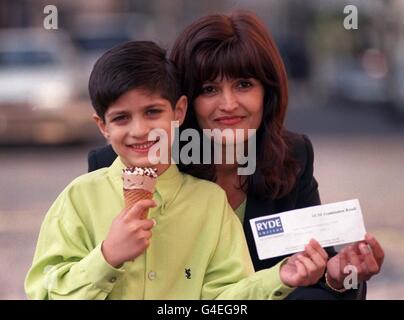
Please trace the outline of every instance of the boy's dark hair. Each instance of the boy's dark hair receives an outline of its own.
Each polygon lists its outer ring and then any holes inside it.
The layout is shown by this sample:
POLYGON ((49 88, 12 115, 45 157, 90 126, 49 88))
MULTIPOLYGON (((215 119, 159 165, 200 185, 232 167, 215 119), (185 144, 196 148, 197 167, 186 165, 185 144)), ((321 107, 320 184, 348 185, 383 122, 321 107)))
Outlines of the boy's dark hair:
POLYGON ((105 121, 105 114, 110 105, 116 101, 120 96, 133 89, 144 89, 153 93, 159 93, 162 97, 170 102, 173 108, 181 95, 178 80, 177 72, 175 66, 166 56, 166 51, 151 41, 131 41, 116 46, 109 50, 100 57, 95 64, 91 73, 89 81, 89 92, 92 104, 98 116, 105 121))

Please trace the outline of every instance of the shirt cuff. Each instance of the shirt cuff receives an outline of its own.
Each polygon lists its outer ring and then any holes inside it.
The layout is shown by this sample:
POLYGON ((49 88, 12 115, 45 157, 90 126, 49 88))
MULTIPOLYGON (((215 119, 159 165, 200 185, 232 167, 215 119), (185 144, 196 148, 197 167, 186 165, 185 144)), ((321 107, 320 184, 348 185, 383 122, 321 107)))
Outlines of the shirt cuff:
POLYGON ((292 292, 297 288, 293 287, 289 287, 281 281, 280 274, 280 268, 283 263, 287 260, 287 257, 273 267, 268 269, 262 270, 255 273, 254 277, 258 277, 261 282, 263 290, 270 293, 268 298, 272 300, 280 300, 284 299, 292 292))
POLYGON ((98 244, 85 258, 80 261, 82 269, 86 274, 91 283, 100 289, 106 292, 110 293, 118 280, 122 277, 125 272, 123 267, 117 269, 108 264, 103 255, 101 249, 102 243, 98 244))

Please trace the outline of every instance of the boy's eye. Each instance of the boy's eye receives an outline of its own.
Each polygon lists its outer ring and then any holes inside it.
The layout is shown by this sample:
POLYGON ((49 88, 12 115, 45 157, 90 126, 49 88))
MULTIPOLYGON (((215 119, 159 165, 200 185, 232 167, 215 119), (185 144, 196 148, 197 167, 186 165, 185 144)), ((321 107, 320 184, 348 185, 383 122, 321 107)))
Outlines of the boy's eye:
POLYGON ((128 119, 128 116, 126 115, 119 115, 117 116, 112 118, 112 122, 120 122, 128 119))
POLYGON ((201 90, 201 94, 212 94, 216 92, 216 88, 212 85, 204 85, 201 90))
POLYGON ((155 116, 161 113, 163 111, 160 109, 150 109, 146 111, 146 115, 149 116, 155 116))

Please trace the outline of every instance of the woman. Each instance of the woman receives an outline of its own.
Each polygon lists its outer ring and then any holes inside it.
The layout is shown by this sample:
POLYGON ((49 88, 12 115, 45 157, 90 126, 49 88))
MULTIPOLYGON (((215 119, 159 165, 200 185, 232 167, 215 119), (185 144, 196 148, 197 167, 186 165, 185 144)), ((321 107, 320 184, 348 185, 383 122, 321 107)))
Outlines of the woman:
MULTIPOLYGON (((249 220, 261 216, 320 204, 318 186, 313 174, 313 149, 309 139, 305 136, 286 131, 283 125, 288 101, 287 77, 283 63, 275 44, 262 22, 253 13, 240 11, 229 15, 208 15, 192 23, 179 35, 172 49, 171 58, 178 67, 183 92, 188 98, 188 113, 184 124, 181 129, 193 128, 200 132, 204 129, 225 129, 238 130, 256 129, 257 152, 256 157, 256 170, 252 175, 242 176, 237 174, 238 164, 201 164, 179 165, 182 170, 195 176, 215 182, 225 190, 230 204, 242 221, 251 256, 256 270, 272 267, 284 257, 259 260, 249 220)), ((311 287, 298 289, 287 298, 292 299, 352 299, 364 297, 364 282, 379 271, 383 261, 384 253, 376 239, 368 234, 364 241, 345 247, 337 255, 333 248, 327 248, 331 258, 328 262, 326 275, 319 283, 311 287), (359 290, 345 290, 343 286, 344 268, 348 263, 358 268, 359 290)), ((97 161, 97 154, 92 153, 89 159, 91 169, 93 161, 97 161)), ((114 158, 109 151, 104 151, 105 157, 114 158)), ((249 139, 245 133, 244 140, 249 139)))

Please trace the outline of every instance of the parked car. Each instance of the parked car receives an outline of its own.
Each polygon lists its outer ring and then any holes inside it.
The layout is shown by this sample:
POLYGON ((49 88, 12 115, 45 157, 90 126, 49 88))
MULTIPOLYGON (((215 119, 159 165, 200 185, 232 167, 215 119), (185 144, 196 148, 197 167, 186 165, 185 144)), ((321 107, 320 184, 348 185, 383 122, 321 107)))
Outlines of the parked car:
MULTIPOLYGON (((338 62, 331 73, 332 77, 328 77, 327 82, 331 98, 333 102, 344 103, 358 107, 365 106, 378 107, 387 115, 396 121, 404 121, 404 92, 403 88, 404 72, 404 61, 388 55, 377 49, 367 49, 355 59, 351 58, 338 62)), ((401 48, 400 55, 402 55, 404 48, 401 48)))
POLYGON ((89 101, 79 98, 76 78, 77 72, 75 65, 75 52, 68 36, 60 30, 52 31, 41 29, 3 29, 0 33, 0 144, 35 143, 53 144, 93 140, 100 136, 91 117, 92 111, 89 101))

